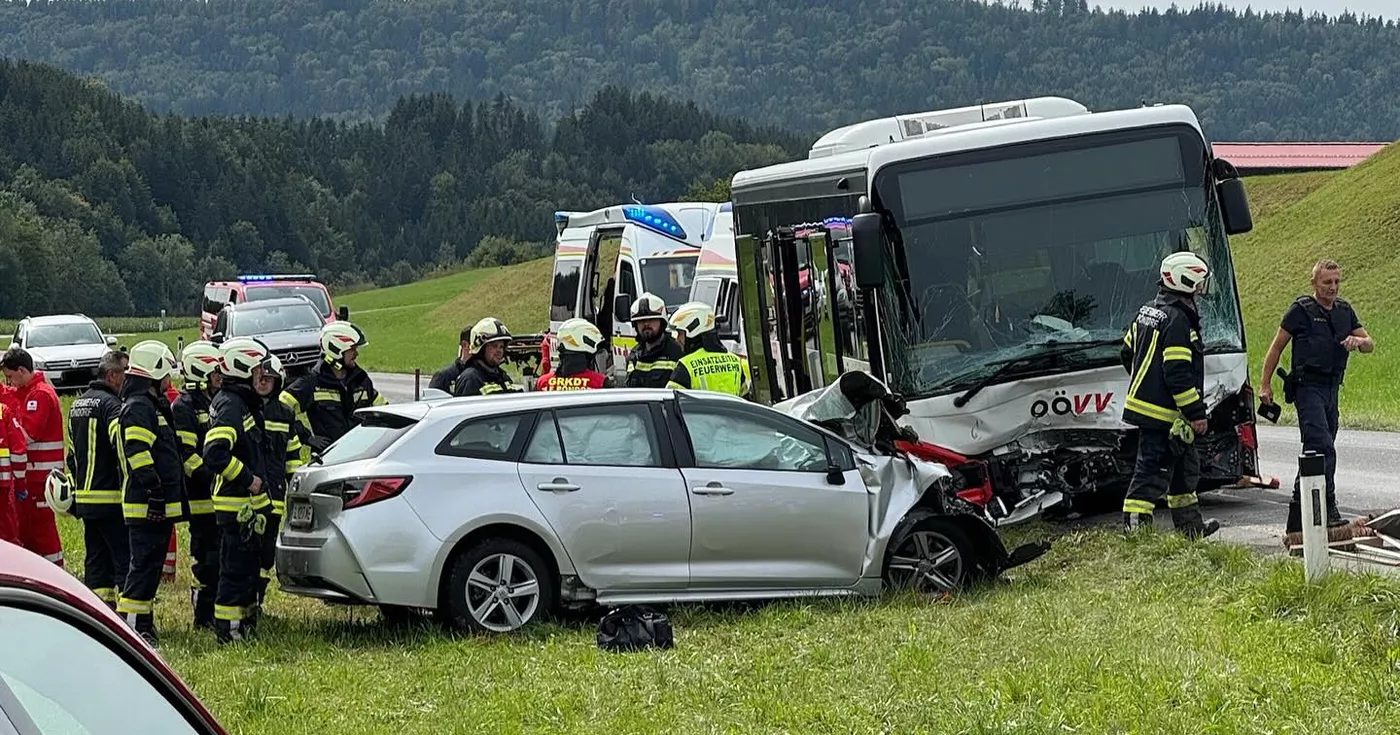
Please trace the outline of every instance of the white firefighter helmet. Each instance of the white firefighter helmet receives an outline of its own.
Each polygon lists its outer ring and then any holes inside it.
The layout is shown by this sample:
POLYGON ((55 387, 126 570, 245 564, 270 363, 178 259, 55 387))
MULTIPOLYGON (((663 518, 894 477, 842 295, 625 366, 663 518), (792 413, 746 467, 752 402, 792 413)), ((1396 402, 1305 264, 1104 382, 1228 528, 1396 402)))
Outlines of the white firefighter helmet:
POLYGON ((267 359, 264 363, 265 372, 270 375, 280 380, 285 380, 286 374, 283 364, 280 359, 275 354, 269 353, 267 359))
POLYGON ((715 329, 715 317, 713 309, 707 304, 697 301, 685 303, 675 310, 669 322, 672 328, 689 338, 693 338, 715 329))
POLYGON ((364 347, 368 345, 367 337, 360 328, 350 322, 339 321, 326 324, 321 330, 319 341, 324 356, 335 362, 340 362, 347 351, 364 347))
POLYGON ((180 355, 183 370, 186 380, 197 383, 206 383, 212 374, 221 369, 223 351, 211 342, 206 340, 199 340, 186 345, 180 355))
POLYGON ((229 340, 222 345, 222 373, 229 378, 246 380, 251 379, 254 368, 266 364, 271 352, 260 340, 244 337, 229 340))
POLYGON ((128 374, 160 381, 178 371, 178 363, 173 353, 168 346, 157 340, 145 340, 132 347, 129 352, 128 374))
POLYGON ((44 495, 48 506, 56 513, 68 513, 74 502, 74 488, 71 480, 63 469, 57 468, 50 471, 46 479, 44 495))
POLYGON ((487 344, 500 341, 509 342, 513 337, 502 321, 493 317, 487 317, 478 321, 472 328, 470 332, 470 351, 473 356, 478 355, 487 344))
POLYGON ((595 354, 603 342, 603 336, 601 332, 594 324, 583 318, 571 318, 563 323, 559 329, 558 338, 564 350, 589 354, 595 354))
POLYGON ((1210 273, 1208 265, 1194 253, 1187 250, 1170 254, 1162 261, 1160 271, 1162 281, 1166 288, 1178 292, 1191 294, 1199 292, 1210 273))
POLYGON ((630 308, 630 322, 651 319, 666 319, 666 305, 663 299, 646 291, 634 300, 630 308))

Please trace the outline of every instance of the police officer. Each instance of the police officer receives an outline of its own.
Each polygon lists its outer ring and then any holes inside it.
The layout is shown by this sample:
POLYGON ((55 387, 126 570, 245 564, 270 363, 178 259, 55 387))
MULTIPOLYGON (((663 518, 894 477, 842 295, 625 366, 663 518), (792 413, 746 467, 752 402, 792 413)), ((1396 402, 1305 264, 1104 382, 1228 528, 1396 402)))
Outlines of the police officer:
POLYGON ((455 396, 491 395, 503 392, 520 392, 521 388, 499 367, 504 363, 506 345, 514 338, 501 321, 492 317, 486 317, 477 322, 470 331, 470 355, 466 367, 454 382, 451 393, 455 396))
POLYGON ((1161 262, 1159 292, 1155 300, 1142 306, 1125 334, 1122 358, 1131 376, 1122 420, 1139 428, 1135 470, 1122 507, 1126 530, 1152 526, 1156 502, 1165 496, 1176 530, 1194 539, 1209 536, 1220 528, 1216 519, 1203 520, 1195 491, 1199 478, 1199 459, 1193 440, 1208 430, 1207 413, 1202 393, 1204 381, 1204 355, 1195 296, 1203 291, 1210 271, 1206 263, 1189 250, 1170 254, 1161 262))
POLYGON ((748 362, 724 349, 716 330, 713 308, 702 302, 689 302, 677 308, 669 321, 680 343, 682 354, 665 387, 671 388, 707 390, 745 396, 751 387, 748 362))
POLYGON ((563 350, 558 369, 542 376, 537 380, 536 389, 542 391, 566 391, 604 388, 608 383, 606 376, 592 368, 594 360, 600 348, 604 346, 603 335, 597 327, 585 319, 573 318, 564 322, 559 329, 558 338, 563 350))
POLYGON ((627 387, 642 388, 662 388, 666 387, 682 355, 682 347, 668 332, 665 301, 651 293, 644 293, 631 304, 630 319, 637 334, 637 344, 629 353, 627 360, 627 387))
POLYGON ((220 537, 214 514, 212 499, 213 472, 204 464, 203 453, 206 434, 210 425, 210 404, 223 383, 221 374, 222 350, 211 342, 201 340, 188 344, 180 354, 185 379, 181 391, 172 404, 172 413, 182 452, 189 505, 189 551, 193 581, 191 588, 191 600, 196 628, 214 629, 214 597, 217 590, 220 537))
POLYGON ((282 457, 274 457, 265 423, 264 401, 257 388, 270 362, 271 353, 262 342, 251 338, 236 338, 222 345, 223 385, 210 404, 211 427, 205 437, 204 462, 216 474, 212 492, 216 521, 221 533, 219 577, 215 600, 215 634, 220 645, 243 639, 254 633, 256 596, 262 552, 262 534, 271 531, 271 500, 268 491, 274 473, 282 472, 282 457))
POLYGON ((183 464, 170 406, 165 394, 178 367, 175 357, 167 346, 157 340, 146 340, 131 348, 126 377, 121 390, 122 405, 119 416, 123 446, 123 512, 128 530, 130 561, 126 580, 120 589, 117 610, 140 635, 154 646, 158 640, 153 615, 154 600, 160 583, 164 558, 175 523, 182 520, 186 511, 183 464))
POLYGON ((286 484, 292 474, 303 465, 302 454, 301 427, 290 410, 279 400, 286 376, 282 363, 276 355, 270 355, 264 369, 264 374, 255 387, 264 402, 264 428, 270 443, 270 458, 274 465, 268 472, 265 489, 272 503, 268 529, 261 535, 260 570, 254 609, 251 617, 255 623, 261 619, 267 588, 273 575, 275 560, 277 532, 285 515, 286 484), (279 452, 281 457, 281 472, 275 471, 279 452))
MULTIPOLYGON (((1338 296, 1342 271, 1335 260, 1320 260, 1313 267, 1311 278, 1314 294, 1297 298, 1284 314, 1278 331, 1265 356, 1259 390, 1261 403, 1273 404, 1273 377, 1285 346, 1292 340, 1292 367, 1285 384, 1285 400, 1295 404, 1303 449, 1324 455, 1327 516, 1330 542, 1345 541, 1351 538, 1353 530, 1341 515, 1337 503, 1334 478, 1336 465, 1335 440, 1339 425, 1339 392, 1351 350, 1370 354, 1374 349, 1374 341, 1364 328, 1350 303, 1338 296)), ((1291 550, 1301 547, 1300 478, 1296 477, 1286 523, 1284 544, 1291 550)))
POLYGON ((125 584, 129 568, 130 542, 122 511, 122 446, 120 416, 123 403, 119 395, 126 377, 128 354, 110 350, 99 361, 97 378, 89 383, 88 390, 73 402, 68 412, 68 431, 72 446, 65 463, 74 491, 74 513, 82 522, 84 530, 84 583, 114 610, 117 604, 118 585, 125 584))
POLYGON ((336 321, 323 326, 320 337, 323 359, 316 368, 301 376, 280 394, 280 400, 290 409, 309 435, 308 450, 302 457, 309 459, 309 450, 320 452, 347 432, 358 422, 353 412, 360 408, 388 403, 376 389, 368 373, 357 365, 358 351, 369 344, 362 330, 348 322, 336 321))

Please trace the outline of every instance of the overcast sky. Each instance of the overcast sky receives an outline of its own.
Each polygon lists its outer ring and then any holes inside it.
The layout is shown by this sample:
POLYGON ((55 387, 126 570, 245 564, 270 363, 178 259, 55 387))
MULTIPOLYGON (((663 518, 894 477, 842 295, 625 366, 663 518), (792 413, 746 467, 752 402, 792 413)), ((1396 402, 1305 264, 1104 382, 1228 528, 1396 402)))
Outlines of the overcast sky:
MULTIPOLYGON (((1388 20, 1400 20, 1400 0, 1216 0, 1224 5, 1239 10, 1251 8, 1258 12, 1293 10, 1301 9, 1308 13, 1316 11, 1332 17, 1349 9, 1357 15, 1379 16, 1388 20)), ((1120 9, 1128 11, 1137 11, 1147 7, 1166 9, 1172 5, 1171 0, 1087 0, 1091 8, 1096 5, 1105 9, 1120 9)), ((1199 4, 1198 0, 1179 0, 1175 3, 1179 8, 1188 9, 1199 4)))

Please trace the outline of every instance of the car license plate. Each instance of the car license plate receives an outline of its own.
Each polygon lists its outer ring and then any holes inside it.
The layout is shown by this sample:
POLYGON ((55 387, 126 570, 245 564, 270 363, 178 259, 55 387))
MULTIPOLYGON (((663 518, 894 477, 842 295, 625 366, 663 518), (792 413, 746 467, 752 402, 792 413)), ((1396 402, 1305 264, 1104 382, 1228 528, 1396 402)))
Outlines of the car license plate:
POLYGON ((307 527, 312 525, 313 517, 313 506, 308 503, 299 503, 291 506, 289 520, 289 525, 299 527, 307 527))

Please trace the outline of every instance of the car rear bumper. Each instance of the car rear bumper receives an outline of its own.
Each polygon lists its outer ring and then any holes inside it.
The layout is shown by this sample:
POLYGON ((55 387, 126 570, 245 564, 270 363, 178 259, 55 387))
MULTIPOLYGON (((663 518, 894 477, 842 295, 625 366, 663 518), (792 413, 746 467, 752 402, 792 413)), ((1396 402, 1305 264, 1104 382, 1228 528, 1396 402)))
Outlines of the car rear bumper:
POLYGON ((362 570, 343 538, 337 534, 327 535, 284 532, 278 536, 275 564, 279 588, 289 594, 348 604, 378 604, 378 600, 362 570))

